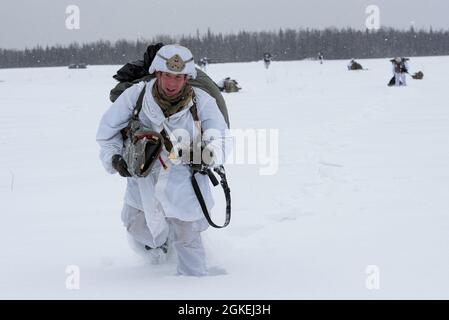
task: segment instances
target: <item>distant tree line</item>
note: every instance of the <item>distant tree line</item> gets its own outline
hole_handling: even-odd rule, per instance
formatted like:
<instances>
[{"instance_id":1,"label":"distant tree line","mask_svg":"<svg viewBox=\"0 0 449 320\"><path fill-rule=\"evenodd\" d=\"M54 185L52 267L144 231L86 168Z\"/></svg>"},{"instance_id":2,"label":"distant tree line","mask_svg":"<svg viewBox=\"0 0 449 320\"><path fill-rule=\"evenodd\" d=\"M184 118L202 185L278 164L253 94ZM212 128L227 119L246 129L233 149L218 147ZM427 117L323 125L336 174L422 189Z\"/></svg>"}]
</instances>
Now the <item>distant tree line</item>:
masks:
<instances>
[{"instance_id":1,"label":"distant tree line","mask_svg":"<svg viewBox=\"0 0 449 320\"><path fill-rule=\"evenodd\" d=\"M213 62L244 62L260 60L264 52L270 52L275 60L298 60L316 57L320 51L326 59L372 58L400 56L416 56L449 55L449 31L420 30L416 31L412 28L408 31L385 28L375 31L362 31L349 28L343 29L328 28L323 30L307 29L294 30L290 29L267 32L250 32L242 31L236 34L213 33L209 30L201 36L198 31L195 36L182 36L174 38L167 36L158 36L148 41L134 41L120 40L113 43L109 41L100 41L84 44L73 43L67 46L38 46L34 48L21 50L0 49L0 68L27 67L64 66L74 63L85 63L91 65L122 64L142 58L148 44L159 42L168 43L179 43L191 49L196 59L207 57Z\"/></svg>"}]
</instances>

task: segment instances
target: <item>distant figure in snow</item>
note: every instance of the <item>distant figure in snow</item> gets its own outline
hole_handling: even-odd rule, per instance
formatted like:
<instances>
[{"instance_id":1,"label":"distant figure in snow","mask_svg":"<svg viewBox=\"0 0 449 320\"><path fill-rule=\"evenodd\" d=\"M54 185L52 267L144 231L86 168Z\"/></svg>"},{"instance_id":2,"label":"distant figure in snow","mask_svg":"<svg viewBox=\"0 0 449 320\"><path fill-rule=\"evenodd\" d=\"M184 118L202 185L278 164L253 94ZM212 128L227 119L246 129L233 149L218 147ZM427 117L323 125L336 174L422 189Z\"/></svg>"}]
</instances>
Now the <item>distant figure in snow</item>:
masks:
<instances>
[{"instance_id":1,"label":"distant figure in snow","mask_svg":"<svg viewBox=\"0 0 449 320\"><path fill-rule=\"evenodd\" d=\"M419 71L415 73L412 76L412 78L418 80L422 80L424 76L424 75L422 71Z\"/></svg>"},{"instance_id":2,"label":"distant figure in snow","mask_svg":"<svg viewBox=\"0 0 449 320\"><path fill-rule=\"evenodd\" d=\"M219 87L220 91L224 91L228 93L235 92L237 92L242 89L241 88L236 80L229 78L231 77L225 77L227 78L223 79L217 83L218 87Z\"/></svg>"},{"instance_id":3,"label":"distant figure in snow","mask_svg":"<svg viewBox=\"0 0 449 320\"><path fill-rule=\"evenodd\" d=\"M86 69L87 67L88 66L84 63L80 63L76 64L71 64L67 67L70 69Z\"/></svg>"},{"instance_id":4,"label":"distant figure in snow","mask_svg":"<svg viewBox=\"0 0 449 320\"><path fill-rule=\"evenodd\" d=\"M396 58L389 60L392 64L393 77L390 81L389 86L406 86L406 73L408 73L409 67L408 63L409 59L407 58L396 57Z\"/></svg>"},{"instance_id":5,"label":"distant figure in snow","mask_svg":"<svg viewBox=\"0 0 449 320\"><path fill-rule=\"evenodd\" d=\"M271 62L272 56L270 53L266 52L265 54L264 52L263 58L265 67L267 70Z\"/></svg>"},{"instance_id":6,"label":"distant figure in snow","mask_svg":"<svg viewBox=\"0 0 449 320\"><path fill-rule=\"evenodd\" d=\"M363 69L362 65L355 61L354 57L353 59L351 59L347 66L348 70L363 70Z\"/></svg>"},{"instance_id":7,"label":"distant figure in snow","mask_svg":"<svg viewBox=\"0 0 449 320\"><path fill-rule=\"evenodd\" d=\"M318 54L318 59L320 62L320 64L323 64L324 58L324 57L320 51Z\"/></svg>"},{"instance_id":8,"label":"distant figure in snow","mask_svg":"<svg viewBox=\"0 0 449 320\"><path fill-rule=\"evenodd\" d=\"M198 65L202 71L206 72L207 67L208 63L208 58L206 57L204 57L200 59L199 58Z\"/></svg>"}]
</instances>

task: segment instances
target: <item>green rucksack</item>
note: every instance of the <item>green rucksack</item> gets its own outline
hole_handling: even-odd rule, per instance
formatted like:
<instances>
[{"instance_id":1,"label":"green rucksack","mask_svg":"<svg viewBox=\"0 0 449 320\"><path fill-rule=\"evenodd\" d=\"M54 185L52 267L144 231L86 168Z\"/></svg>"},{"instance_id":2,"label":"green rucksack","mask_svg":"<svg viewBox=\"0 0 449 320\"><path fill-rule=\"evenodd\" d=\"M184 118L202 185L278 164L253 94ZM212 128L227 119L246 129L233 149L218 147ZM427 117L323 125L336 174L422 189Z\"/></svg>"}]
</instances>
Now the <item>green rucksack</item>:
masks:
<instances>
[{"instance_id":1,"label":"green rucksack","mask_svg":"<svg viewBox=\"0 0 449 320\"><path fill-rule=\"evenodd\" d=\"M241 89L238 84L236 80L226 80L224 83L224 91L228 93L237 92Z\"/></svg>"}]
</instances>

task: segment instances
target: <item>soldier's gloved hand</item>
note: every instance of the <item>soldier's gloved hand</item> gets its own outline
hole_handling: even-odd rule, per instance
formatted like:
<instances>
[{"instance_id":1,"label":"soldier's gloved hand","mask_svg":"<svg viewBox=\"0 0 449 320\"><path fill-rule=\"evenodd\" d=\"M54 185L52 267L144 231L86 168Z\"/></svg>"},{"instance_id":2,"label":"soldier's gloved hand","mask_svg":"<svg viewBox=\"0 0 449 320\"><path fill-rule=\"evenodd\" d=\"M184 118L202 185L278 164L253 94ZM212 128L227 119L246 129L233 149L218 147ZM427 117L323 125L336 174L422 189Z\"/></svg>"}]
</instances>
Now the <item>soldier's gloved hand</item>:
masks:
<instances>
[{"instance_id":1,"label":"soldier's gloved hand","mask_svg":"<svg viewBox=\"0 0 449 320\"><path fill-rule=\"evenodd\" d=\"M202 157L203 163L204 163L209 167L213 167L215 164L215 154L212 149L207 146L205 146L202 151Z\"/></svg>"},{"instance_id":2,"label":"soldier's gloved hand","mask_svg":"<svg viewBox=\"0 0 449 320\"><path fill-rule=\"evenodd\" d=\"M208 168L213 166L214 162L214 156L213 151L206 146L205 148L197 151L198 155L194 155L193 149L185 150L180 149L178 152L179 157L181 158L183 162L187 164L194 170L200 171Z\"/></svg>"},{"instance_id":3,"label":"soldier's gloved hand","mask_svg":"<svg viewBox=\"0 0 449 320\"><path fill-rule=\"evenodd\" d=\"M127 165L125 161L121 155L120 154L116 154L112 156L112 167L116 170L117 170L119 174L123 177L131 177L131 175L128 171Z\"/></svg>"}]
</instances>

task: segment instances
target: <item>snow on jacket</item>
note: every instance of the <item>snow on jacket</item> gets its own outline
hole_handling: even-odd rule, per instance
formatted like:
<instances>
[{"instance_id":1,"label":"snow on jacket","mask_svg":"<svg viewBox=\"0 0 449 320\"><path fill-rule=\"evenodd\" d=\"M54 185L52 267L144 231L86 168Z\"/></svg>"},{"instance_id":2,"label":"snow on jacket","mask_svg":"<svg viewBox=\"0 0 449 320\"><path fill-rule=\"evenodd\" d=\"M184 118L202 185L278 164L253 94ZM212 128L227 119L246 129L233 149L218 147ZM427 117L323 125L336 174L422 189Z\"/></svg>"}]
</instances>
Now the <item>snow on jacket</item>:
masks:
<instances>
[{"instance_id":1,"label":"snow on jacket","mask_svg":"<svg viewBox=\"0 0 449 320\"><path fill-rule=\"evenodd\" d=\"M147 219L148 226L155 237L165 228L165 217L171 217L186 221L196 221L204 216L191 184L191 168L185 165L172 163L168 158L168 152L164 149L161 154L162 159L169 168L164 171L160 162L156 161L149 175L144 178L127 177L127 187L124 201L129 205L143 211ZM112 166L111 159L113 154L123 154L123 140L120 131L126 127L131 116L140 92L143 90L145 83L141 82L124 91L105 113L100 122L97 133L96 139L100 146L100 158L107 172L116 174L116 170ZM208 129L213 129L215 134L212 142L208 144L216 157L215 165L223 164L232 142L226 123L213 97L201 89L193 88L196 96L198 114L204 134L201 140L206 141ZM194 126L194 121L190 111L191 101L188 106L171 116L166 118L151 94L151 90L157 79L146 83L145 94L139 118L143 125L154 131L161 132L164 127L167 133L177 129L185 129L193 139L200 139L200 131ZM198 174L196 177L209 212L214 204L207 175Z\"/></svg>"}]
</instances>

